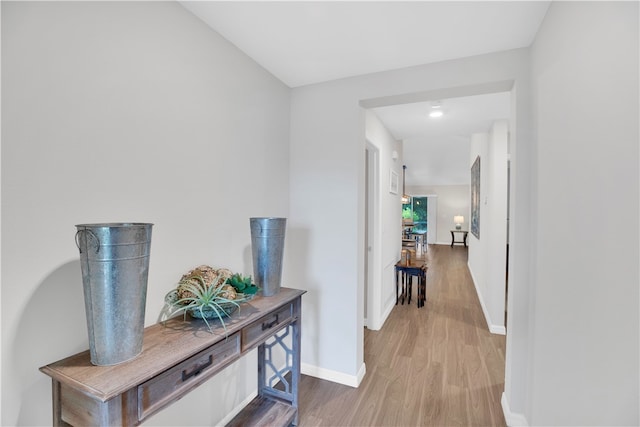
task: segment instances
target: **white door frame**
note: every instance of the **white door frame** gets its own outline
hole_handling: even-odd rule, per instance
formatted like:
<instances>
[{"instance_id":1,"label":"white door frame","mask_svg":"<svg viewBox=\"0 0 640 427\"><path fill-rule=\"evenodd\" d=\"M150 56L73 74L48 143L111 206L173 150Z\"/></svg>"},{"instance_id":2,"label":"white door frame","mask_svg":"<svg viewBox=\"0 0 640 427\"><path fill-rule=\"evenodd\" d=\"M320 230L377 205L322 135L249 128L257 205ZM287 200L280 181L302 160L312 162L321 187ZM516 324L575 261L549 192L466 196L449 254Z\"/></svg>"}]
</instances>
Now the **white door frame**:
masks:
<instances>
[{"instance_id":1,"label":"white door frame","mask_svg":"<svg viewBox=\"0 0 640 427\"><path fill-rule=\"evenodd\" d=\"M423 197L427 197L427 237L427 244L437 244L437 214L438 196L431 194Z\"/></svg>"},{"instance_id":2,"label":"white door frame","mask_svg":"<svg viewBox=\"0 0 640 427\"><path fill-rule=\"evenodd\" d=\"M366 189L367 193L365 211L365 222L366 226L365 233L365 269L364 274L365 278L364 291L365 304L364 317L364 326L376 325L379 323L378 314L376 307L380 307L380 273L381 269L380 262L380 209L379 184L380 180L379 149L368 141L366 142L366 160L367 164Z\"/></svg>"}]
</instances>

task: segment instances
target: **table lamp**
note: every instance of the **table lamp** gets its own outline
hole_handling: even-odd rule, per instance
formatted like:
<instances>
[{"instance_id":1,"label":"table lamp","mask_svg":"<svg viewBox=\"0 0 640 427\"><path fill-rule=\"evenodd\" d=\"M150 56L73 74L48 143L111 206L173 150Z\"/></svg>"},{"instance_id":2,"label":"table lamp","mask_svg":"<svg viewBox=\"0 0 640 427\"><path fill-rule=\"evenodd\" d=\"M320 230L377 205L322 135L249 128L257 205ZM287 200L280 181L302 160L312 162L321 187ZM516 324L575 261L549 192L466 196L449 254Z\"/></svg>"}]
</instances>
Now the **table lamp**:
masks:
<instances>
[{"instance_id":1,"label":"table lamp","mask_svg":"<svg viewBox=\"0 0 640 427\"><path fill-rule=\"evenodd\" d=\"M456 225L456 230L461 230L461 226L463 222L464 224L464 216L459 215L455 215L457 216L454 216L454 222Z\"/></svg>"}]
</instances>

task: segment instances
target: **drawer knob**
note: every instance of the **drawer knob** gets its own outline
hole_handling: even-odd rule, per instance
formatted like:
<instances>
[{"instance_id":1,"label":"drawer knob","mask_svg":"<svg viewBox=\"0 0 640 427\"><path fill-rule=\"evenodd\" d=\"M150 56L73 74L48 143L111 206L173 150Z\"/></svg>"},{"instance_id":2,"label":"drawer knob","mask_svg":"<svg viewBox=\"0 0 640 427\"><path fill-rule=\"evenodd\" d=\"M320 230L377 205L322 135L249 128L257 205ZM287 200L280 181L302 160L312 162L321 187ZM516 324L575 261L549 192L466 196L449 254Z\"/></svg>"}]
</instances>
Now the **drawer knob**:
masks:
<instances>
[{"instance_id":1,"label":"drawer knob","mask_svg":"<svg viewBox=\"0 0 640 427\"><path fill-rule=\"evenodd\" d=\"M262 329L263 331L271 328L279 323L279 318L277 313L275 316L275 320L271 321L273 322L266 323L262 323Z\"/></svg>"},{"instance_id":2,"label":"drawer knob","mask_svg":"<svg viewBox=\"0 0 640 427\"><path fill-rule=\"evenodd\" d=\"M207 362L197 367L189 373L185 370L182 371L182 380L183 382L187 380L192 377L199 375L202 371L213 364L213 355L210 354Z\"/></svg>"}]
</instances>

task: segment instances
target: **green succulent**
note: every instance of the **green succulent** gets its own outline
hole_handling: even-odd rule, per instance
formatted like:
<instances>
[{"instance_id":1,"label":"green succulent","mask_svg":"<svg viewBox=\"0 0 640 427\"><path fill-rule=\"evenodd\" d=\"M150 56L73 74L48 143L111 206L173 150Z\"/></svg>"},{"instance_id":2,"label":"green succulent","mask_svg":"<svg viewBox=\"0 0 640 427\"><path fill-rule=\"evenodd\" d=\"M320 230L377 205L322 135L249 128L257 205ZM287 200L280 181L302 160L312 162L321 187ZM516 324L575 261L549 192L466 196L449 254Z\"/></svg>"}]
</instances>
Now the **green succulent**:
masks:
<instances>
[{"instance_id":1,"label":"green succulent","mask_svg":"<svg viewBox=\"0 0 640 427\"><path fill-rule=\"evenodd\" d=\"M208 286L203 278L199 276L191 276L189 280L184 280L179 283L179 287L186 292L187 297L179 298L175 289L170 292L165 299L169 309L171 316L182 313L186 316L187 311L196 317L202 318L211 332L212 330L207 318L211 313L219 319L226 333L227 331L223 318L231 314L231 312L240 307L239 303L249 301L249 297L242 297L233 299L227 298L229 291L225 286Z\"/></svg>"},{"instance_id":2,"label":"green succulent","mask_svg":"<svg viewBox=\"0 0 640 427\"><path fill-rule=\"evenodd\" d=\"M234 273L231 277L228 278L226 283L230 284L237 292L249 295L255 295L259 289L253 282L251 276L244 276L238 273Z\"/></svg>"}]
</instances>

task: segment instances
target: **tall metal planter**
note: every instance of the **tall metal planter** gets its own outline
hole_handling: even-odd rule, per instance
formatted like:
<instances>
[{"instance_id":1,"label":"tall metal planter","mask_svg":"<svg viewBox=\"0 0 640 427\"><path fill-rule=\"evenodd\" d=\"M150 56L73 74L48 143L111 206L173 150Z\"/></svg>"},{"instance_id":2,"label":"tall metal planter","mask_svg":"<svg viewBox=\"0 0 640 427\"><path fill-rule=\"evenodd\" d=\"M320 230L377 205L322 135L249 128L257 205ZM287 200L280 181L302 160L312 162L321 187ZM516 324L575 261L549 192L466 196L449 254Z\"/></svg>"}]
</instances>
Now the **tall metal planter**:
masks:
<instances>
[{"instance_id":1,"label":"tall metal planter","mask_svg":"<svg viewBox=\"0 0 640 427\"><path fill-rule=\"evenodd\" d=\"M141 353L143 336L151 237L153 224L143 223L105 223L101 224L77 224L76 243L80 252L84 297L89 339L91 363L95 365L114 365L134 358Z\"/></svg>"},{"instance_id":2,"label":"tall metal planter","mask_svg":"<svg viewBox=\"0 0 640 427\"><path fill-rule=\"evenodd\" d=\"M255 283L262 289L262 294L266 297L275 295L280 291L286 224L286 218L279 218L268 217L264 218L250 218L253 267Z\"/></svg>"}]
</instances>

